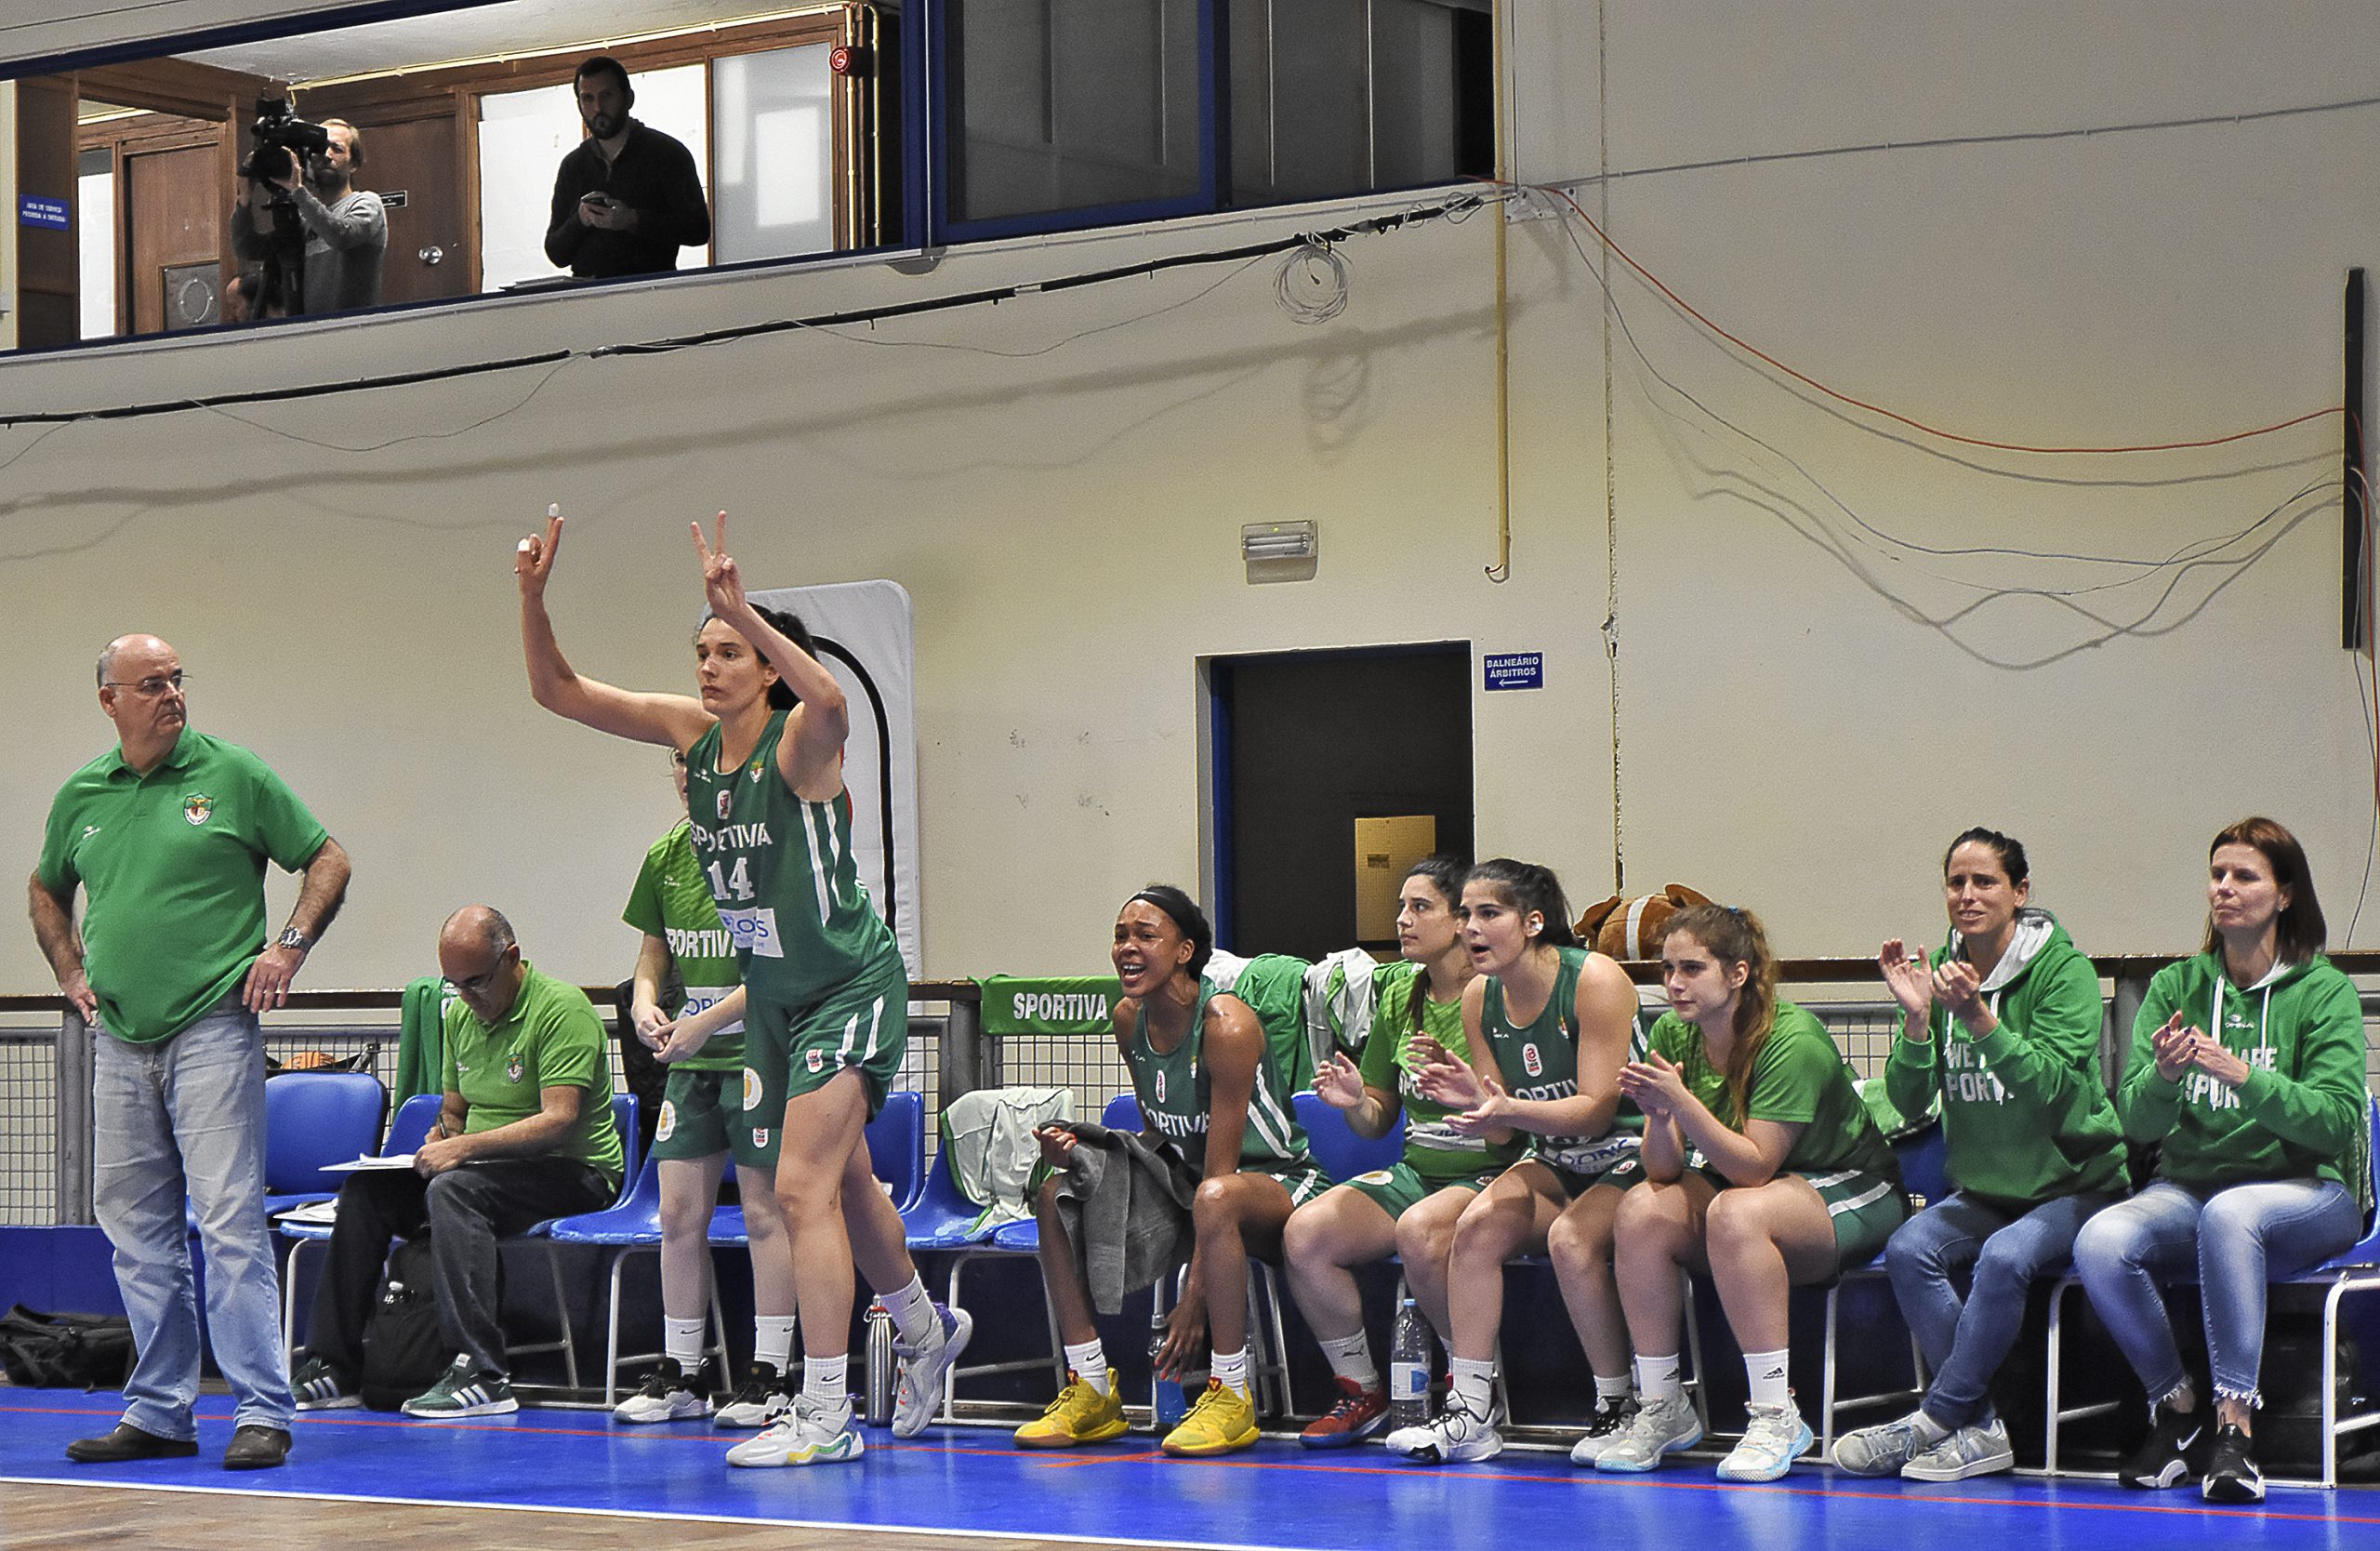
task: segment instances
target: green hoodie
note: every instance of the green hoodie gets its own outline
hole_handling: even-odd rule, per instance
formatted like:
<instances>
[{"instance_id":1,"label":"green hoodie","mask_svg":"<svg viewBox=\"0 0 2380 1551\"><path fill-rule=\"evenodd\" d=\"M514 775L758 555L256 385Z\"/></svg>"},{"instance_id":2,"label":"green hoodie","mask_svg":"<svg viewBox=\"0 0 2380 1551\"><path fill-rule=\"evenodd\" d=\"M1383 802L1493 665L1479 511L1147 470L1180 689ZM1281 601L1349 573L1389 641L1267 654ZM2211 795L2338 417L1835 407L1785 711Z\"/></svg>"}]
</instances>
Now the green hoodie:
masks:
<instances>
[{"instance_id":1,"label":"green hoodie","mask_svg":"<svg viewBox=\"0 0 2380 1551\"><path fill-rule=\"evenodd\" d=\"M2224 1186L2253 1181L2322 1178L2340 1182L2362 1199L2368 1191L2369 1101L2364 1078L2365 1038L2359 994L2349 979L2319 952L2299 963L2280 965L2254 988L2231 987L2222 973L2219 952L2206 952L2168 966L2154 976L2135 1021L2133 1048L2118 1102L2126 1135L2136 1142L2162 1142L2159 1176L2185 1186ZM2179 1010L2190 1026L2212 1031L2252 1069L2235 1092L2193 1068L2176 1084L2156 1072L2150 1039Z\"/></svg>"},{"instance_id":2,"label":"green hoodie","mask_svg":"<svg viewBox=\"0 0 2380 1551\"><path fill-rule=\"evenodd\" d=\"M2123 1150L2120 1127L2099 1072L2098 1049L2104 1010L2095 969L2047 910L2020 908L2010 946L1981 984L1980 995L1999 1022L1982 1040L1972 1039L1940 1001L1931 1011L1931 1040L1895 1039L1885 1067L1886 1093L1902 1114L1923 1114L1939 1089L1950 1182L1959 1191L2009 1205L2028 1205L2084 1192L2122 1194ZM1932 961L1937 968L1961 951L1956 933Z\"/></svg>"}]
</instances>

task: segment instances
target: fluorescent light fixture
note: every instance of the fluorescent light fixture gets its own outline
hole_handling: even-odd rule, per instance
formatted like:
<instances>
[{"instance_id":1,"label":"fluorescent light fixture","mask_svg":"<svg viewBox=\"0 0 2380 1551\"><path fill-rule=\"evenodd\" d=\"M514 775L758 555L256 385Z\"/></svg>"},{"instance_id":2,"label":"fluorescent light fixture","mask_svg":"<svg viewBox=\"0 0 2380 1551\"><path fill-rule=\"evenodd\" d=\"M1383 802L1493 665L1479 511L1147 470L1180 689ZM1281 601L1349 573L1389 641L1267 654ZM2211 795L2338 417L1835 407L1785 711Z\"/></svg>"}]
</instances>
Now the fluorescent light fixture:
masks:
<instances>
[{"instance_id":1,"label":"fluorescent light fixture","mask_svg":"<svg viewBox=\"0 0 2380 1551\"><path fill-rule=\"evenodd\" d=\"M1249 563L1313 560L1316 554L1316 524L1311 521L1247 524L1242 529L1242 558Z\"/></svg>"}]
</instances>

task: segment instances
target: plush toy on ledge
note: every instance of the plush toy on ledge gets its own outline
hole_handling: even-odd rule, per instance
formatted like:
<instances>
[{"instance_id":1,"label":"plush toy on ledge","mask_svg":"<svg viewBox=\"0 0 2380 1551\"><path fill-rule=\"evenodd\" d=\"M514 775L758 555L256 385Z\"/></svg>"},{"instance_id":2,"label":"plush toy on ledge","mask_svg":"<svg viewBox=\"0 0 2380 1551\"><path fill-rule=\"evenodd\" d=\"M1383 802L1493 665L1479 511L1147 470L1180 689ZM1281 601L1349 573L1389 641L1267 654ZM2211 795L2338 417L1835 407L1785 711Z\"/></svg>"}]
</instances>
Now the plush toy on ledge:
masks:
<instances>
[{"instance_id":1,"label":"plush toy on ledge","mask_svg":"<svg viewBox=\"0 0 2380 1551\"><path fill-rule=\"evenodd\" d=\"M1580 940L1620 961L1650 960L1659 956L1663 929L1669 919L1680 909L1711 902L1705 895L1685 885L1671 882L1659 893L1630 898L1616 895L1585 909L1573 928Z\"/></svg>"}]
</instances>

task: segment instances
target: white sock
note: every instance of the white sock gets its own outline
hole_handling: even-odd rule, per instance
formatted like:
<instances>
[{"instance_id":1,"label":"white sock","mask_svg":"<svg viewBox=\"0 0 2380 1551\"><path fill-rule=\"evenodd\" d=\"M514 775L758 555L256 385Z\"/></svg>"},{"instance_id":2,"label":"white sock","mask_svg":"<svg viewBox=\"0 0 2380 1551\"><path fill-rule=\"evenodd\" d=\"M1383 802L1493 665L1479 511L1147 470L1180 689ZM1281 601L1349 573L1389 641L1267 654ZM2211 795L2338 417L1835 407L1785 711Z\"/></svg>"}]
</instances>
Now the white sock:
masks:
<instances>
[{"instance_id":1,"label":"white sock","mask_svg":"<svg viewBox=\"0 0 2380 1551\"><path fill-rule=\"evenodd\" d=\"M1215 1351L1212 1356L1210 1375L1243 1399L1249 1395L1247 1370L1247 1350L1244 1346L1232 1352Z\"/></svg>"},{"instance_id":2,"label":"white sock","mask_svg":"<svg viewBox=\"0 0 2380 1551\"><path fill-rule=\"evenodd\" d=\"M1354 1334L1340 1338L1321 1338L1319 1343L1335 1374L1352 1382L1368 1393L1381 1388L1381 1378L1369 1346L1368 1333L1360 1328Z\"/></svg>"},{"instance_id":3,"label":"white sock","mask_svg":"<svg viewBox=\"0 0 2380 1551\"><path fill-rule=\"evenodd\" d=\"M1950 1437L1954 1430L1933 1418L1921 1408L1911 1414L1908 1420L1914 1436L1923 1447L1930 1448Z\"/></svg>"},{"instance_id":4,"label":"white sock","mask_svg":"<svg viewBox=\"0 0 2380 1551\"><path fill-rule=\"evenodd\" d=\"M798 1321L796 1315L783 1317L757 1316L755 1319L755 1361L772 1364L780 1375L786 1373L789 1366L792 1343Z\"/></svg>"},{"instance_id":5,"label":"white sock","mask_svg":"<svg viewBox=\"0 0 2380 1551\"><path fill-rule=\"evenodd\" d=\"M919 1276L913 1273L910 1282L901 1289L879 1295L879 1300L892 1316L903 1343L914 1347L925 1342L935 1331L939 1323L939 1317Z\"/></svg>"},{"instance_id":6,"label":"white sock","mask_svg":"<svg viewBox=\"0 0 2380 1551\"><path fill-rule=\"evenodd\" d=\"M1749 1405L1764 1407L1792 1406L1792 1402L1789 1383L1789 1347L1771 1351L1743 1354L1750 1388Z\"/></svg>"},{"instance_id":7,"label":"white sock","mask_svg":"<svg viewBox=\"0 0 2380 1551\"><path fill-rule=\"evenodd\" d=\"M1111 1393L1110 1369L1102 1343L1096 1338L1079 1346L1068 1344L1064 1347L1066 1363L1079 1380L1091 1385L1103 1396Z\"/></svg>"},{"instance_id":8,"label":"white sock","mask_svg":"<svg viewBox=\"0 0 2380 1551\"><path fill-rule=\"evenodd\" d=\"M1615 1377L1607 1377L1599 1373L1594 1376L1595 1392L1599 1401L1607 1404L1624 1403L1632 1398L1633 1392L1630 1375L1624 1372Z\"/></svg>"},{"instance_id":9,"label":"white sock","mask_svg":"<svg viewBox=\"0 0 2380 1551\"><path fill-rule=\"evenodd\" d=\"M665 1356L677 1361L682 1373L691 1377L702 1362L706 1319L700 1317L691 1319L665 1319Z\"/></svg>"},{"instance_id":10,"label":"white sock","mask_svg":"<svg viewBox=\"0 0 2380 1551\"><path fill-rule=\"evenodd\" d=\"M848 1410L847 1379L847 1353L830 1357L804 1356L803 1394L823 1408L830 1412Z\"/></svg>"},{"instance_id":11,"label":"white sock","mask_svg":"<svg viewBox=\"0 0 2380 1551\"><path fill-rule=\"evenodd\" d=\"M1451 1356L1449 1367L1451 1394L1462 1402L1474 1415L1484 1418L1489 1415L1493 1403L1494 1364L1492 1359L1469 1359Z\"/></svg>"},{"instance_id":12,"label":"white sock","mask_svg":"<svg viewBox=\"0 0 2380 1551\"><path fill-rule=\"evenodd\" d=\"M1638 1355L1633 1359L1636 1387L1646 1406L1682 1399L1684 1394L1681 1377L1681 1362L1677 1353L1659 1355Z\"/></svg>"}]
</instances>

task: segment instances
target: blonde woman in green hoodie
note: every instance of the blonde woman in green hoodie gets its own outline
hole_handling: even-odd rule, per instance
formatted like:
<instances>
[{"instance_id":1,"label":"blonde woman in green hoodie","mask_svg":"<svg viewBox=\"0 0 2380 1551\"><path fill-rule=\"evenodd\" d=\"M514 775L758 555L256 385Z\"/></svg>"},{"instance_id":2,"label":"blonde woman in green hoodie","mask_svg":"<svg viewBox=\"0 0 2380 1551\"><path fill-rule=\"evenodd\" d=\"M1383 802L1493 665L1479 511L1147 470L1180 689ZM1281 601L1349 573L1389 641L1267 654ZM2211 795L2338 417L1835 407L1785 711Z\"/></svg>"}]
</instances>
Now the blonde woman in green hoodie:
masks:
<instances>
[{"instance_id":1,"label":"blonde woman in green hoodie","mask_svg":"<svg viewBox=\"0 0 2380 1551\"><path fill-rule=\"evenodd\" d=\"M2362 1015L2356 988L2320 953L2327 932L2302 847L2278 822L2254 816L2222 830L2210 848L2209 927L2203 951L2156 974L2135 1021L2134 1047L2117 1105L2128 1138L2162 1144L2155 1178L2139 1195L2097 1215L2079 1235L2074 1260L2091 1302L2144 1385L2152 1407L2150 1436L2118 1470L2126 1486L2163 1488L2201 1476L2208 1501L2260 1501L2265 1487L2251 1452L2268 1279L2298 1274L2348 1248L2361 1229L2369 1134ZM2213 1424L2181 1362L2157 1279L2195 1272L2201 1284L2215 1400Z\"/></svg>"},{"instance_id":2,"label":"blonde woman in green hoodie","mask_svg":"<svg viewBox=\"0 0 2380 1551\"><path fill-rule=\"evenodd\" d=\"M1886 1092L1903 1114L1923 1114L1939 1098L1952 1193L1904 1224L1888 1242L1884 1257L1899 1306L1935 1375L1919 1409L1899 1420L1844 1436L1834 1449L1835 1465L1854 1474L1946 1482L2013 1468L2013 1451L1990 1399L1989 1384L2016 1341L2032 1281L2066 1260L2084 1222L2123 1195L2123 1140L2097 1064L2103 1009L2096 971L2048 911L2030 907L2029 862L2019 841L1979 827L1958 835L1943 858L1950 939L1930 961L1897 938L1883 944L1878 964L1905 1017L1886 1062ZM1962 1300L1953 1274L1971 1267L1970 1292Z\"/></svg>"}]
</instances>

